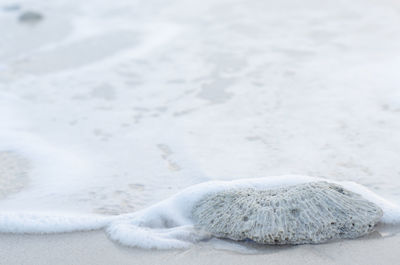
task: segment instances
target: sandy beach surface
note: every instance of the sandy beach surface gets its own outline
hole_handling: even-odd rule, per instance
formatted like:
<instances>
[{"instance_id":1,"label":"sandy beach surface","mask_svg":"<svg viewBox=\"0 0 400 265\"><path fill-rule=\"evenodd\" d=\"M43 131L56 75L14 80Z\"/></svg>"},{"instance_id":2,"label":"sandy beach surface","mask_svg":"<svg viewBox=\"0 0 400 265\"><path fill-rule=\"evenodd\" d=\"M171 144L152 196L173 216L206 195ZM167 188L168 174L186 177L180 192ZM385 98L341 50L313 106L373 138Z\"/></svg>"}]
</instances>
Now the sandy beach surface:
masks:
<instances>
[{"instance_id":1,"label":"sandy beach surface","mask_svg":"<svg viewBox=\"0 0 400 265\"><path fill-rule=\"evenodd\" d=\"M305 245L286 247L266 247L262 249L258 249L258 253L246 254L209 247L205 244L201 244L189 249L164 251L152 251L123 247L111 242L102 232L86 232L82 233L61 234L41 236L37 235L9 235L1 234L0 239L0 265L11 265L40 264L46 265L55 264L63 265L72 264L117 264L121 265L136 264L172 264L198 265L203 264L230 264L234 265L238 264L305 264L309 265L326 264L351 264L358 265L397 264L399 260L400 235L381 238L375 233L361 239L349 240L317 245Z\"/></svg>"},{"instance_id":2,"label":"sandy beach surface","mask_svg":"<svg viewBox=\"0 0 400 265\"><path fill-rule=\"evenodd\" d=\"M296 174L321 178L325 180L357 183L397 205L400 201L400 28L400 10L398 1L354 0L259 1L255 0L99 0L15 1L0 0L0 265L96 264L400 264L400 228L400 207L391 216L385 208L386 225L379 225L376 231L366 237L323 244L286 247L257 246L214 239L198 242L192 223L184 218L191 213L188 204L197 198L189 193L179 199L150 208L189 187L210 181L221 182ZM108 230L109 220L123 216L123 221ZM175 248L188 243L192 246L185 249Z\"/></svg>"}]
</instances>

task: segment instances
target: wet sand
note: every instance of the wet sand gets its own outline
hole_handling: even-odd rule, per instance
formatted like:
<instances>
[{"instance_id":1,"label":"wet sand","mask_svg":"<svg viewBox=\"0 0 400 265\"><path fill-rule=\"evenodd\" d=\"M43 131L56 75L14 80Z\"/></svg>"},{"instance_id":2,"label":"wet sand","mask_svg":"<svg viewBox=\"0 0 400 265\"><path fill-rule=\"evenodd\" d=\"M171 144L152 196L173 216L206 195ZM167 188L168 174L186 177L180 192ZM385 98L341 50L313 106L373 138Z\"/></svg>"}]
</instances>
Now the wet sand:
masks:
<instances>
[{"instance_id":1,"label":"wet sand","mask_svg":"<svg viewBox=\"0 0 400 265\"><path fill-rule=\"evenodd\" d=\"M246 254L216 249L206 244L200 244L186 250L153 251L123 247L110 241L103 232L98 231L93 232L47 235L22 235L0 234L0 264L8 265L41 264L45 265L82 264L117 264L121 265L128 264L167 264L183 264L187 265L194 264L279 264L390 264L397 264L400 258L399 250L400 244L400 236L398 235L381 238L377 232L360 239L342 241L317 245L304 245L288 247L265 247L258 249L256 254Z\"/></svg>"}]
</instances>

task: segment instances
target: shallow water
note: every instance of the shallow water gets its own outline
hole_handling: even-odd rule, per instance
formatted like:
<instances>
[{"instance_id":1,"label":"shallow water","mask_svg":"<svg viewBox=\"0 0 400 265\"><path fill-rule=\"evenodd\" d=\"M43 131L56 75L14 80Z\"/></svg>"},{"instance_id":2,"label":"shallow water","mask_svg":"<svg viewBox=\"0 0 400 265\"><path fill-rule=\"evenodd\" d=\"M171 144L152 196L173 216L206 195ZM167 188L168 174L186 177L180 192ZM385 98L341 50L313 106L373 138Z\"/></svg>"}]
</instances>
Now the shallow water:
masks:
<instances>
[{"instance_id":1,"label":"shallow water","mask_svg":"<svg viewBox=\"0 0 400 265\"><path fill-rule=\"evenodd\" d=\"M0 210L21 212L54 211L67 213L114 215L138 211L171 196L186 187L209 180L227 180L288 174L319 176L334 180L354 181L395 202L400 201L400 111L399 77L396 70L400 65L400 9L396 4L373 1L288 1L178 1L123 1L66 1L46 2L35 0L22 1L16 9L11 2L0 0L0 149L1 154L15 154L29 163L29 169L16 192L1 192L6 195L0 201ZM19 18L27 11L39 12L41 19L26 23ZM1 175L0 179L9 179L8 175Z\"/></svg>"}]
</instances>

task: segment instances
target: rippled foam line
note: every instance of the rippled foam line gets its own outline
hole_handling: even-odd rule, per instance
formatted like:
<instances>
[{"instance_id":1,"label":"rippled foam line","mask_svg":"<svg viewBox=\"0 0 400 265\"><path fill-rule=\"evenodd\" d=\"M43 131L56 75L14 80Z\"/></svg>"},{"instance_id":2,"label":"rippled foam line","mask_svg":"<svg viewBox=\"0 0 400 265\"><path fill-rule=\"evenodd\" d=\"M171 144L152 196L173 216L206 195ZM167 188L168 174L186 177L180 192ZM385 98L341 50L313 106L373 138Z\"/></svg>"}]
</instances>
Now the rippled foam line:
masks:
<instances>
[{"instance_id":1,"label":"rippled foam line","mask_svg":"<svg viewBox=\"0 0 400 265\"><path fill-rule=\"evenodd\" d=\"M15 233L19 234L23 233L38 234L43 234L58 233L80 231L86 231L102 229L108 225L113 219L113 217L105 217L93 215L70 215L46 213L20 213L4 212L0 214L0 232L5 233Z\"/></svg>"},{"instance_id":2,"label":"rippled foam line","mask_svg":"<svg viewBox=\"0 0 400 265\"><path fill-rule=\"evenodd\" d=\"M187 248L196 242L203 238L194 230L193 226L182 226L171 228L158 228L140 227L136 225L124 222L116 222L109 225L106 230L109 238L123 245L133 247L138 247L148 249L168 249Z\"/></svg>"}]
</instances>

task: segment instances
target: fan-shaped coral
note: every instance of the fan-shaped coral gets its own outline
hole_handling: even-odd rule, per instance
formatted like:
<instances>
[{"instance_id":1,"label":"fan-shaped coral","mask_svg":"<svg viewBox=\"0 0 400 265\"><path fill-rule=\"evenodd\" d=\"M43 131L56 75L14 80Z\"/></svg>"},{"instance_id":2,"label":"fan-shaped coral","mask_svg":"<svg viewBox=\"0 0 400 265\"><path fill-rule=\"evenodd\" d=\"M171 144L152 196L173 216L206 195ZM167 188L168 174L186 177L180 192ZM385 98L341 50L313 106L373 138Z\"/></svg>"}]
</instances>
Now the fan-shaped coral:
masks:
<instances>
[{"instance_id":1,"label":"fan-shaped coral","mask_svg":"<svg viewBox=\"0 0 400 265\"><path fill-rule=\"evenodd\" d=\"M356 193L349 191L338 185L322 181L302 184L282 188L267 190L247 189L233 189L215 193L207 196L199 201L192 210L192 216L198 226L218 237L227 238L235 240L244 240L249 239L259 243L268 244L289 244L320 243L332 239L360 237L372 231L382 216L383 212L378 206L364 199Z\"/></svg>"}]
</instances>

